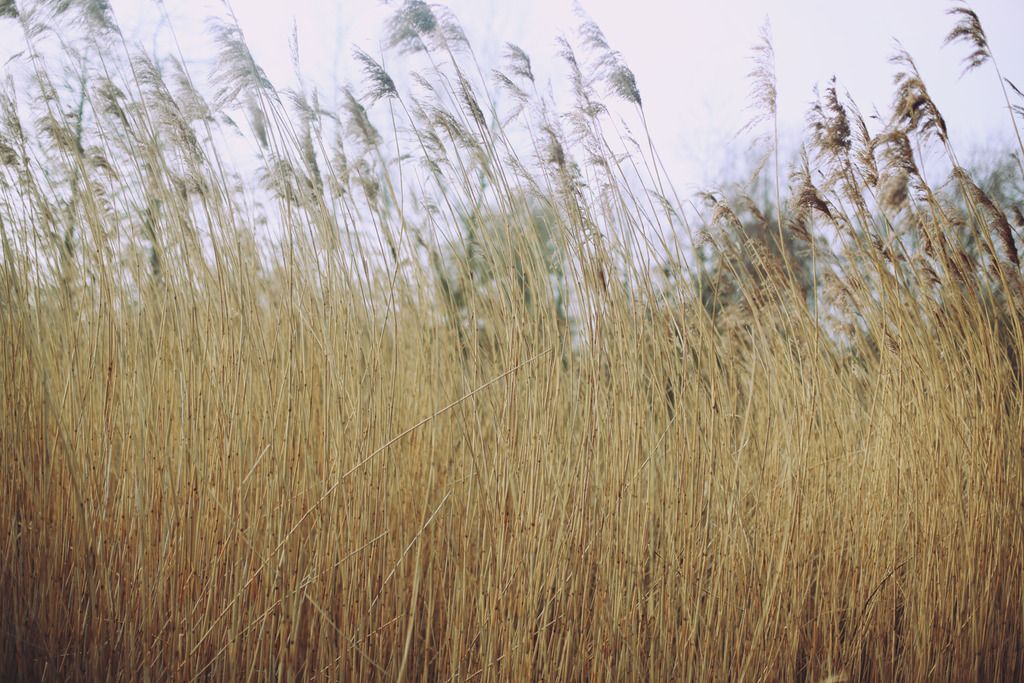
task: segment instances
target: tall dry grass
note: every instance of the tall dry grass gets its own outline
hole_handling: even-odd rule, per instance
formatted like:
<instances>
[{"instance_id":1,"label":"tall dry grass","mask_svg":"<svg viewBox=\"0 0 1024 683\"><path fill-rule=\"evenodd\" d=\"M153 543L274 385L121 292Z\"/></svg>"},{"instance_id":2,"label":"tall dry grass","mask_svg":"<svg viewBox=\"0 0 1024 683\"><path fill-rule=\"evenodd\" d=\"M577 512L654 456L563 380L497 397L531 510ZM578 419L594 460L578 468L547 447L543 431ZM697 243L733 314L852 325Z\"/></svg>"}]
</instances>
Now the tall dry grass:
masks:
<instances>
[{"instance_id":1,"label":"tall dry grass","mask_svg":"<svg viewBox=\"0 0 1024 683\"><path fill-rule=\"evenodd\" d=\"M909 54L899 54L893 115L874 127L830 83L811 110L804 154L790 175L769 163L770 206L723 190L680 200L646 132L642 98L633 74L592 23L561 47L573 102L560 110L521 49L509 45L505 68L486 74L451 16L415 0L403 4L388 27L391 49L417 65L409 85L397 85L378 57L359 52L366 79L330 106L312 90L276 91L229 20L212 26L220 52L209 98L179 57L153 58L124 41L105 2L5 1L0 14L21 27L26 49L0 100L0 214L3 242L0 294L0 446L4 457L0 501L0 677L27 680L224 680L1019 679L1024 673L1024 407L1020 359L1024 298L1016 241L1022 207L1004 205L961 168L944 122ZM988 70L992 58L977 15L957 5L952 42L969 41L973 66ZM757 90L766 122L776 113L770 42L758 49ZM1010 83L1005 104L1022 105Z\"/></svg>"}]
</instances>

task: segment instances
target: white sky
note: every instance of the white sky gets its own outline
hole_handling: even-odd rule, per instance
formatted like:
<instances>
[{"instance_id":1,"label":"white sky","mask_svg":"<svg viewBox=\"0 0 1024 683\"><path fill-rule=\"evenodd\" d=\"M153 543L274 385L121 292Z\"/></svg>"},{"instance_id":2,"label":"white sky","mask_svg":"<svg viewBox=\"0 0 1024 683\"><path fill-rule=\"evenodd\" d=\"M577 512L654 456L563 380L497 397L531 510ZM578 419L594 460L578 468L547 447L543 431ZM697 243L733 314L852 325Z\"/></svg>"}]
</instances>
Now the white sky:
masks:
<instances>
[{"instance_id":1,"label":"white sky","mask_svg":"<svg viewBox=\"0 0 1024 683\"><path fill-rule=\"evenodd\" d=\"M621 52L636 75L655 142L683 189L730 176L729 167L744 157L746 139L733 137L747 118L749 52L766 17L771 21L777 58L780 119L784 141L797 142L814 85L837 75L865 113L889 110L893 67L887 62L897 37L914 57L935 100L946 117L954 143L960 150L1010 141L1012 133L995 74L989 66L960 79L966 46L941 46L953 20L944 13L951 3L940 0L727 0L720 3L647 0L579 0L584 10L601 26L613 48ZM288 42L293 20L298 28L304 72L328 91L333 83L360 82L360 75L350 59L353 44L378 54L381 28L392 9L375 0L233 0L232 4L253 52L277 86L292 82ZM573 37L578 23L571 0L450 0L445 3L458 15L484 67L496 66L505 42L516 42L531 55L539 79L559 79L564 72L555 57L554 37L562 33ZM976 0L970 4L978 12L1005 75L1024 89L1024 0ZM203 18L224 12L221 0L165 0L187 55L209 53L209 39L203 27ZM111 0L126 35L150 45L159 35L154 0Z\"/></svg>"}]
</instances>

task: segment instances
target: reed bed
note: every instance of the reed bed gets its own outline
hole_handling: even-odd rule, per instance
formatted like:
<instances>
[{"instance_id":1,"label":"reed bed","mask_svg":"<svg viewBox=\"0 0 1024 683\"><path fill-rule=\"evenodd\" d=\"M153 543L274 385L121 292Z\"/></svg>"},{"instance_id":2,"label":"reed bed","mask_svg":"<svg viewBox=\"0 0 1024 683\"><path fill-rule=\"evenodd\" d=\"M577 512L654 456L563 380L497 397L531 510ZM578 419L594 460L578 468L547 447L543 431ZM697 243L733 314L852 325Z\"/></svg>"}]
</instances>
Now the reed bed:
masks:
<instances>
[{"instance_id":1,"label":"reed bed","mask_svg":"<svg viewBox=\"0 0 1024 683\"><path fill-rule=\"evenodd\" d=\"M380 54L356 53L364 73L330 99L311 88L275 89L229 17L210 26L219 53L213 77L192 72L182 54L152 55L125 41L105 1L0 1L0 14L25 40L0 97L0 445L4 470L0 488L0 677L10 680L1019 680L1024 674L1024 424L1020 182L1000 196L961 166L942 117L910 55L897 53L894 105L885 118L867 120L833 81L810 109L803 153L788 171L777 147L771 40L755 50L756 130L768 132L758 193L740 185L680 198L648 134L638 79L593 23L558 44L566 77L560 97L513 44L499 70L484 69L450 12L412 0L395 8L386 54L410 68L395 81ZM1000 78L1015 131L1024 97L999 71L977 15L956 4L949 41L968 55L971 78Z\"/></svg>"}]
</instances>

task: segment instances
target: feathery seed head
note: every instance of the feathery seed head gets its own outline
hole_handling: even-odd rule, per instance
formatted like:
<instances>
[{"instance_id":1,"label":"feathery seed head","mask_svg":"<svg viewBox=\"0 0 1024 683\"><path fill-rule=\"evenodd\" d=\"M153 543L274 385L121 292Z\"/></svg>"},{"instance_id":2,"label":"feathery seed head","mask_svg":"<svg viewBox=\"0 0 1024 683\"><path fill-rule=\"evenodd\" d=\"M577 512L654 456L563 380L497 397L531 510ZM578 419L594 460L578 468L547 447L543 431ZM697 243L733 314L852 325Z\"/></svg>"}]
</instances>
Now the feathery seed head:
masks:
<instances>
[{"instance_id":1,"label":"feathery seed head","mask_svg":"<svg viewBox=\"0 0 1024 683\"><path fill-rule=\"evenodd\" d=\"M509 73L516 76L527 80L531 83L535 83L530 57L519 47L512 43L506 43L505 59Z\"/></svg>"},{"instance_id":2,"label":"feathery seed head","mask_svg":"<svg viewBox=\"0 0 1024 683\"><path fill-rule=\"evenodd\" d=\"M919 131L926 137L935 134L943 144L949 140L945 121L931 97L910 54L897 44L897 52L889 61L903 68L894 76L894 84L896 88L896 96L893 107L894 120L906 127L907 131Z\"/></svg>"},{"instance_id":3,"label":"feathery seed head","mask_svg":"<svg viewBox=\"0 0 1024 683\"><path fill-rule=\"evenodd\" d=\"M405 0L399 8L387 22L387 43L389 47L397 48L404 53L410 53L422 51L428 48L427 41L438 30L438 23L437 18L429 5L422 0Z\"/></svg>"},{"instance_id":4,"label":"feathery seed head","mask_svg":"<svg viewBox=\"0 0 1024 683\"><path fill-rule=\"evenodd\" d=\"M247 99L253 97L258 91L273 92L273 87L264 70L258 65L250 51L241 29L236 25L212 18L208 23L208 29L218 47L218 54L212 79L215 84L215 108L220 109L237 103L244 92Z\"/></svg>"},{"instance_id":5,"label":"feathery seed head","mask_svg":"<svg viewBox=\"0 0 1024 683\"><path fill-rule=\"evenodd\" d=\"M756 109L760 109L763 117L771 117L775 115L777 110L777 92L774 49L772 41L770 24L767 20L761 27L759 41L752 49L752 59L754 66L748 76L751 80L752 87L751 92L752 106Z\"/></svg>"},{"instance_id":6,"label":"feathery seed head","mask_svg":"<svg viewBox=\"0 0 1024 683\"><path fill-rule=\"evenodd\" d=\"M971 51L964 59L964 74L983 65L991 58L991 54L986 36L977 14L965 4L959 4L947 10L947 14L956 18L956 22L950 32L945 38L944 45L955 43L966 43Z\"/></svg>"},{"instance_id":7,"label":"feathery seed head","mask_svg":"<svg viewBox=\"0 0 1024 683\"><path fill-rule=\"evenodd\" d=\"M397 89L393 80L380 64L367 53L358 47L353 52L355 58L362 66L368 85L367 95L372 105L380 100L398 97Z\"/></svg>"},{"instance_id":8,"label":"feathery seed head","mask_svg":"<svg viewBox=\"0 0 1024 683\"><path fill-rule=\"evenodd\" d=\"M1016 267L1020 268L1020 259L1013 232L1005 213L973 180L967 172L960 166L955 166L953 170L953 176L961 185L966 193L988 219L990 228L1001 243L1007 259Z\"/></svg>"}]
</instances>

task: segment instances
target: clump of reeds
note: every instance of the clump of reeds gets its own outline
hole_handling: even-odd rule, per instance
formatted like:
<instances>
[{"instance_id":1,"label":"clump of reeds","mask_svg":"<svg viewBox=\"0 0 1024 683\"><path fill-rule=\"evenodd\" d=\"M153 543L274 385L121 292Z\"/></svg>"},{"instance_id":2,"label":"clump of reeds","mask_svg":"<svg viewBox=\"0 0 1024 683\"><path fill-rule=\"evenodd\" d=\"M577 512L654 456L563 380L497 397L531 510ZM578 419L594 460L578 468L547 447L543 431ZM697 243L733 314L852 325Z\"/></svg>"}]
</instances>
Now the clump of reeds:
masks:
<instances>
[{"instance_id":1,"label":"clump of reeds","mask_svg":"<svg viewBox=\"0 0 1024 683\"><path fill-rule=\"evenodd\" d=\"M773 126L774 172L751 187L703 192L696 202L679 199L646 129L639 80L593 23L558 44L569 73L568 106L542 87L528 54L509 44L503 66L486 73L451 14L424 2L406 1L386 26L390 51L412 76L400 79L380 55L356 51L362 77L337 93L277 89L253 58L230 15L210 25L220 53L210 86L179 56L148 55L122 38L107 2L0 1L0 20L20 26L26 46L0 93L0 520L0 676L6 679L177 680L1005 679L1024 676L1024 420L1020 257L1021 197L997 194L961 166L939 109L909 55L900 52L892 117L870 125L833 81L813 104L803 154L789 174L780 169L771 43L766 32L755 56L759 110ZM977 15L957 4L951 41L968 41L972 68L994 60ZM928 151L945 155L950 181L927 182Z\"/></svg>"}]
</instances>

